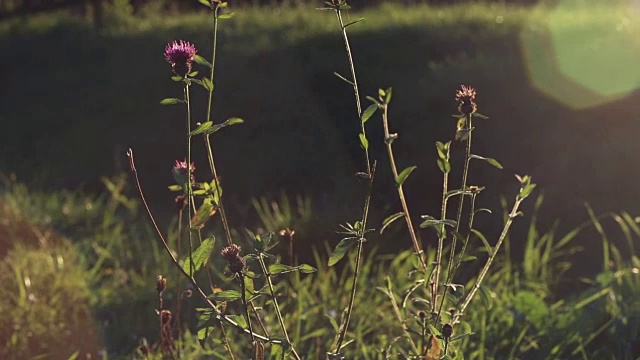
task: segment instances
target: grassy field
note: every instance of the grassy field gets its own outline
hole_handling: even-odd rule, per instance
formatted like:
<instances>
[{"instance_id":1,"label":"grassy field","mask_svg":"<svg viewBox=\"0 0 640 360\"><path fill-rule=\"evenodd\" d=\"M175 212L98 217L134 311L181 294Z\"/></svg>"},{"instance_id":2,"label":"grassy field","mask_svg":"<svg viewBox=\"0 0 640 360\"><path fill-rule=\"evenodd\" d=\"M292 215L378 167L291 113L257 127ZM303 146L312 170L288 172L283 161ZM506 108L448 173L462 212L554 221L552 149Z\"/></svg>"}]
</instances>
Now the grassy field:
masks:
<instances>
[{"instance_id":1,"label":"grassy field","mask_svg":"<svg viewBox=\"0 0 640 360\"><path fill-rule=\"evenodd\" d=\"M582 202L589 201L597 213L624 209L633 214L639 211L636 184L640 169L634 165L640 146L635 137L640 109L640 91L623 85L640 81L637 68L625 67L639 50L640 16L628 6L587 6L526 8L480 5L445 7L389 5L348 14L354 20L362 16L368 20L349 28L363 96L376 93L378 88L393 86L392 127L401 136L394 146L401 166L419 165L407 186L416 214L438 213L440 185L433 142L451 137L455 130L455 90L463 83L478 88L479 111L491 118L478 127L477 152L501 160L504 171L472 168L472 176L480 185L489 184L482 201L500 213L499 195L515 192L513 173L530 173L546 195L545 207L533 224L521 223L512 234L511 256L505 256L487 285L495 294L490 312L479 302L471 321L478 336L464 341L470 358L554 358L554 353L579 358L629 358L640 351L633 342L637 333L637 258L601 253L603 238L590 226L569 244L588 250L573 259L573 277L548 276L562 272L566 258L547 259L534 244L556 241L587 218ZM166 191L173 161L184 156L182 113L176 108L159 106L160 99L181 95L161 54L167 42L181 38L195 43L203 56L210 55L210 20L205 14L130 16L125 9L113 8L104 29L96 31L90 23L64 13L0 22L0 62L0 75L5 82L0 100L0 122L7 127L0 134L0 173L16 173L18 180L0 183L3 222L0 228L4 288L24 289L0 304L0 312L20 307L26 324L41 318L74 318L64 329L70 342L81 329L92 328L76 348L105 348L113 357L131 353L141 337L155 337L153 283L158 273L170 274L169 267L141 218L125 182L114 181L108 192L101 177L128 171L125 149L133 146L145 189L167 230L173 226L173 194ZM336 242L335 229L359 207L352 174L364 165L359 150L351 88L331 74L349 72L334 16L307 7L291 8L236 8L234 18L221 23L221 53L217 64L214 120L240 116L247 122L213 139L234 227L273 228L256 214L250 199L258 197L283 203L279 193L300 194L310 203L306 212L289 214L304 245L297 250L302 259L315 262L313 244L324 257L324 241ZM290 311L311 314L291 324L310 359L328 346L331 322L322 314L338 311L348 293L335 297L335 289L344 288L347 273L320 267L318 275L293 280L301 290L300 300L284 304ZM354 334L362 348L349 350L371 359L398 334L386 295L363 282L355 317ZM24 274L45 274L38 282L55 283L56 302L48 305L55 310L65 301L77 304L77 312L29 312L31 301ZM378 178L371 217L375 223L397 210L392 177ZM384 285L387 260L392 273L408 272L407 254L395 261L371 255L364 271L375 284ZM638 239L631 234L634 220L605 223L611 245L624 250ZM31 356L50 351L59 338L38 337L42 344L27 343L20 334L11 348ZM380 173L388 174L380 122L371 126L372 156L380 161ZM381 254L409 247L400 229L378 243ZM56 321L39 324L38 334L61 332ZM482 225L490 235L501 225L500 215ZM412 283L399 281L393 285L399 295ZM322 323L316 343L306 336ZM195 93L194 101L201 110L206 96ZM591 279L576 287L575 273ZM207 163L202 151L195 151L197 164ZM381 318L368 318L372 308L381 310ZM612 45L625 51L606 56ZM624 70L624 76L611 72L614 65ZM569 247L554 248L554 253L571 252ZM60 271L60 256L70 265ZM377 332L386 323L390 332ZM523 264L528 257L541 261ZM594 90L594 80L604 85ZM532 203L524 213L533 214ZM30 264L29 258L45 260Z\"/></svg>"}]
</instances>

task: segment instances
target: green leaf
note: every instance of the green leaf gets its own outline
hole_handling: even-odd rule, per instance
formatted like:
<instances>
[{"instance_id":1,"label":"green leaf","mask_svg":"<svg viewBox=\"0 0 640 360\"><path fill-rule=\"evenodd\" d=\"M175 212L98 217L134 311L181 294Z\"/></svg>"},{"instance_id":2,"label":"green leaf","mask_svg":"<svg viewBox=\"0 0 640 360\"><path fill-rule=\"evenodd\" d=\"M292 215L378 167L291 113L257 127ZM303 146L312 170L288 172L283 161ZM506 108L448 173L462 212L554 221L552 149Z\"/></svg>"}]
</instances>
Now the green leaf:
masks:
<instances>
[{"instance_id":1,"label":"green leaf","mask_svg":"<svg viewBox=\"0 0 640 360\"><path fill-rule=\"evenodd\" d=\"M503 166L496 160L492 158L483 157L478 155L472 154L470 157L470 159L476 159L483 160L487 162L495 167L499 169L503 169Z\"/></svg>"},{"instance_id":2,"label":"green leaf","mask_svg":"<svg viewBox=\"0 0 640 360\"><path fill-rule=\"evenodd\" d=\"M362 146L364 150L368 150L369 143L366 137L363 133L360 133L359 136L360 141Z\"/></svg>"},{"instance_id":3,"label":"green leaf","mask_svg":"<svg viewBox=\"0 0 640 360\"><path fill-rule=\"evenodd\" d=\"M205 200L201 206L196 212L191 220L191 229L201 229L210 217L214 215L216 210L213 204L209 200Z\"/></svg>"},{"instance_id":4,"label":"green leaf","mask_svg":"<svg viewBox=\"0 0 640 360\"><path fill-rule=\"evenodd\" d=\"M185 101L175 98L165 98L159 103L162 105L170 105L179 103L183 103Z\"/></svg>"},{"instance_id":5,"label":"green leaf","mask_svg":"<svg viewBox=\"0 0 640 360\"><path fill-rule=\"evenodd\" d=\"M210 79L205 77L203 77L202 80L203 87L210 92L212 92L214 88L214 86Z\"/></svg>"},{"instance_id":6,"label":"green leaf","mask_svg":"<svg viewBox=\"0 0 640 360\"><path fill-rule=\"evenodd\" d=\"M180 185L174 184L175 185L171 185L167 188L171 191L182 191L183 189L184 188Z\"/></svg>"},{"instance_id":7,"label":"green leaf","mask_svg":"<svg viewBox=\"0 0 640 360\"><path fill-rule=\"evenodd\" d=\"M529 196L536 186L536 184L529 184L522 188L518 196L520 199L524 199Z\"/></svg>"},{"instance_id":8,"label":"green leaf","mask_svg":"<svg viewBox=\"0 0 640 360\"><path fill-rule=\"evenodd\" d=\"M191 276L205 265L209 258L212 251L213 251L215 244L215 237L212 236L205 239L196 250L192 252L193 264L193 269L191 269L191 260L188 256L184 261L183 270Z\"/></svg>"},{"instance_id":9,"label":"green leaf","mask_svg":"<svg viewBox=\"0 0 640 360\"><path fill-rule=\"evenodd\" d=\"M346 28L357 23L361 22L365 20L365 18L360 18L358 19L353 21L346 24L345 24L343 28Z\"/></svg>"},{"instance_id":10,"label":"green leaf","mask_svg":"<svg viewBox=\"0 0 640 360\"><path fill-rule=\"evenodd\" d=\"M488 119L490 118L477 112L472 114L473 117L486 120L487 119Z\"/></svg>"},{"instance_id":11,"label":"green leaf","mask_svg":"<svg viewBox=\"0 0 640 360\"><path fill-rule=\"evenodd\" d=\"M211 69L213 68L213 65L204 58L203 56L197 54L194 56L194 60L197 64L206 66Z\"/></svg>"},{"instance_id":12,"label":"green leaf","mask_svg":"<svg viewBox=\"0 0 640 360\"><path fill-rule=\"evenodd\" d=\"M406 168L397 176L396 181L397 186L402 186L403 184L411 173L418 167L416 166L411 166Z\"/></svg>"},{"instance_id":13,"label":"green leaf","mask_svg":"<svg viewBox=\"0 0 640 360\"><path fill-rule=\"evenodd\" d=\"M248 328L246 320L244 316L242 315L227 315L226 317L230 319L239 325L241 328L246 329Z\"/></svg>"},{"instance_id":14,"label":"green leaf","mask_svg":"<svg viewBox=\"0 0 640 360\"><path fill-rule=\"evenodd\" d=\"M243 278L245 293L245 298L247 299L251 298L254 294L255 292L254 283L252 278L248 276L244 276Z\"/></svg>"},{"instance_id":15,"label":"green leaf","mask_svg":"<svg viewBox=\"0 0 640 360\"><path fill-rule=\"evenodd\" d=\"M227 290L215 293L214 293L206 297L215 301L225 301L229 302L241 299L242 295L239 291L233 290Z\"/></svg>"},{"instance_id":16,"label":"green leaf","mask_svg":"<svg viewBox=\"0 0 640 360\"><path fill-rule=\"evenodd\" d=\"M292 272L297 271L304 273L312 273L318 270L308 264L304 264L297 266L291 266L283 264L277 264L271 264L268 269L268 271L271 275L275 275Z\"/></svg>"},{"instance_id":17,"label":"green leaf","mask_svg":"<svg viewBox=\"0 0 640 360\"><path fill-rule=\"evenodd\" d=\"M329 259L328 264L330 266L332 266L339 262L345 255L348 250L356 244L358 238L352 237L348 237L350 238L345 238L341 240L334 250Z\"/></svg>"},{"instance_id":18,"label":"green leaf","mask_svg":"<svg viewBox=\"0 0 640 360\"><path fill-rule=\"evenodd\" d=\"M367 122L376 111L377 111L378 107L376 104L372 104L363 112L361 120L363 124Z\"/></svg>"},{"instance_id":19,"label":"green leaf","mask_svg":"<svg viewBox=\"0 0 640 360\"><path fill-rule=\"evenodd\" d=\"M336 72L334 72L334 75L338 77L340 79L348 83L353 86L354 84L354 83L346 78L340 74Z\"/></svg>"},{"instance_id":20,"label":"green leaf","mask_svg":"<svg viewBox=\"0 0 640 360\"><path fill-rule=\"evenodd\" d=\"M172 76L171 79L176 82L179 82L183 80L184 78L181 76L179 76L175 75L177 76Z\"/></svg>"},{"instance_id":21,"label":"green leaf","mask_svg":"<svg viewBox=\"0 0 640 360\"><path fill-rule=\"evenodd\" d=\"M278 263L276 264L271 264L268 269L268 271L271 275L275 275L285 273L292 272L296 270L296 267L291 266L283 264Z\"/></svg>"},{"instance_id":22,"label":"green leaf","mask_svg":"<svg viewBox=\"0 0 640 360\"><path fill-rule=\"evenodd\" d=\"M198 0L199 2L200 3L208 7L208 8L212 8L211 7L212 4L210 0Z\"/></svg>"},{"instance_id":23,"label":"green leaf","mask_svg":"<svg viewBox=\"0 0 640 360\"><path fill-rule=\"evenodd\" d=\"M479 238L485 247L485 248L490 257L493 252L493 248L490 245L483 233L475 229L470 230Z\"/></svg>"},{"instance_id":24,"label":"green leaf","mask_svg":"<svg viewBox=\"0 0 640 360\"><path fill-rule=\"evenodd\" d=\"M396 220L404 216L404 212L398 212L389 216L383 220L381 229L380 230L380 234L382 234L387 227Z\"/></svg>"},{"instance_id":25,"label":"green leaf","mask_svg":"<svg viewBox=\"0 0 640 360\"><path fill-rule=\"evenodd\" d=\"M442 159L438 159L437 162L437 164L441 172L445 173L443 174L448 174L451 170L451 166L449 162L449 161Z\"/></svg>"},{"instance_id":26,"label":"green leaf","mask_svg":"<svg viewBox=\"0 0 640 360\"><path fill-rule=\"evenodd\" d=\"M202 348L203 347L204 349L206 339L214 332L215 328L214 326L205 326L199 329L198 330L197 337L199 342Z\"/></svg>"},{"instance_id":27,"label":"green leaf","mask_svg":"<svg viewBox=\"0 0 640 360\"><path fill-rule=\"evenodd\" d=\"M194 130L190 132L191 137L192 136L204 133L208 131L213 125L213 123L212 121L208 121L206 122L201 124Z\"/></svg>"},{"instance_id":28,"label":"green leaf","mask_svg":"<svg viewBox=\"0 0 640 360\"><path fill-rule=\"evenodd\" d=\"M384 100L385 104L389 104L391 100L392 96L392 88L388 88L385 92L385 96Z\"/></svg>"},{"instance_id":29,"label":"green leaf","mask_svg":"<svg viewBox=\"0 0 640 360\"><path fill-rule=\"evenodd\" d=\"M223 14L218 15L218 18L221 19L230 19L234 16L234 12L229 12L231 13Z\"/></svg>"},{"instance_id":30,"label":"green leaf","mask_svg":"<svg viewBox=\"0 0 640 360\"><path fill-rule=\"evenodd\" d=\"M317 269L307 264L302 264L298 266L300 272L305 274L317 272Z\"/></svg>"},{"instance_id":31,"label":"green leaf","mask_svg":"<svg viewBox=\"0 0 640 360\"><path fill-rule=\"evenodd\" d=\"M271 345L270 359L279 360L284 359L285 357L284 348L281 344L277 344L273 343Z\"/></svg>"}]
</instances>

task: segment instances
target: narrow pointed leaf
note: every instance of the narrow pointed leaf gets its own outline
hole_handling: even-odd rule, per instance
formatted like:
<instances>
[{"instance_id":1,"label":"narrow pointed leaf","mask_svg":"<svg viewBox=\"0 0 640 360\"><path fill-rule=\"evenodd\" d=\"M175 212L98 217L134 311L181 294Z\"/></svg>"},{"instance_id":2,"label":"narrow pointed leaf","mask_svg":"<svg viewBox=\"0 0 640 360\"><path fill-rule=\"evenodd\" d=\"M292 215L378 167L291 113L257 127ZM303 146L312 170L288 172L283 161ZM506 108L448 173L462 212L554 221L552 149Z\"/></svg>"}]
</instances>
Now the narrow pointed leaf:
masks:
<instances>
[{"instance_id":1,"label":"narrow pointed leaf","mask_svg":"<svg viewBox=\"0 0 640 360\"><path fill-rule=\"evenodd\" d=\"M346 78L340 74L336 72L334 72L334 75L338 77L340 79L348 83L353 86L354 84L354 83Z\"/></svg>"},{"instance_id":2,"label":"narrow pointed leaf","mask_svg":"<svg viewBox=\"0 0 640 360\"><path fill-rule=\"evenodd\" d=\"M194 130L190 132L191 137L192 136L204 133L208 131L213 125L213 122L209 121L206 122L201 124Z\"/></svg>"},{"instance_id":3,"label":"narrow pointed leaf","mask_svg":"<svg viewBox=\"0 0 640 360\"><path fill-rule=\"evenodd\" d=\"M362 146L364 150L368 150L369 143L366 137L363 133L360 133L359 136L360 141Z\"/></svg>"},{"instance_id":4,"label":"narrow pointed leaf","mask_svg":"<svg viewBox=\"0 0 640 360\"><path fill-rule=\"evenodd\" d=\"M175 98L165 98L159 103L162 105L170 105L184 102L185 101Z\"/></svg>"},{"instance_id":5,"label":"narrow pointed leaf","mask_svg":"<svg viewBox=\"0 0 640 360\"><path fill-rule=\"evenodd\" d=\"M378 107L376 104L373 104L366 108L362 115L362 119L361 120L363 124L367 122L376 111L377 111Z\"/></svg>"},{"instance_id":6,"label":"narrow pointed leaf","mask_svg":"<svg viewBox=\"0 0 640 360\"><path fill-rule=\"evenodd\" d=\"M503 167L496 159L484 157L477 155L474 154L469 157L472 159L476 159L483 160L487 162L493 166L499 169L503 169Z\"/></svg>"},{"instance_id":7,"label":"narrow pointed leaf","mask_svg":"<svg viewBox=\"0 0 640 360\"><path fill-rule=\"evenodd\" d=\"M237 300L241 298L242 296L240 292L235 290L227 290L219 292L210 295L206 297L215 301L227 301L229 302Z\"/></svg>"},{"instance_id":8,"label":"narrow pointed leaf","mask_svg":"<svg viewBox=\"0 0 640 360\"><path fill-rule=\"evenodd\" d=\"M350 238L346 238L341 241L336 247L330 257L328 263L329 266L332 266L339 262L345 255L348 250L356 244L357 238L351 237Z\"/></svg>"},{"instance_id":9,"label":"narrow pointed leaf","mask_svg":"<svg viewBox=\"0 0 640 360\"><path fill-rule=\"evenodd\" d=\"M412 166L404 169L398 176L396 180L397 187L398 186L402 186L402 185L406 180L411 173L417 168L416 166Z\"/></svg>"},{"instance_id":10,"label":"narrow pointed leaf","mask_svg":"<svg viewBox=\"0 0 640 360\"><path fill-rule=\"evenodd\" d=\"M203 56L195 54L197 55L194 56L194 60L197 64L206 66L211 69L212 68L213 68L212 64L206 60ZM205 1L207 0L203 0L201 1Z\"/></svg>"},{"instance_id":11,"label":"narrow pointed leaf","mask_svg":"<svg viewBox=\"0 0 640 360\"><path fill-rule=\"evenodd\" d=\"M387 227L396 220L404 216L404 212L398 212L389 216L383 220L381 229L380 230L380 234L382 234Z\"/></svg>"},{"instance_id":12,"label":"narrow pointed leaf","mask_svg":"<svg viewBox=\"0 0 640 360\"><path fill-rule=\"evenodd\" d=\"M365 20L365 18L360 18L356 20L355 20L344 25L344 28L346 28L357 23L361 22Z\"/></svg>"}]
</instances>

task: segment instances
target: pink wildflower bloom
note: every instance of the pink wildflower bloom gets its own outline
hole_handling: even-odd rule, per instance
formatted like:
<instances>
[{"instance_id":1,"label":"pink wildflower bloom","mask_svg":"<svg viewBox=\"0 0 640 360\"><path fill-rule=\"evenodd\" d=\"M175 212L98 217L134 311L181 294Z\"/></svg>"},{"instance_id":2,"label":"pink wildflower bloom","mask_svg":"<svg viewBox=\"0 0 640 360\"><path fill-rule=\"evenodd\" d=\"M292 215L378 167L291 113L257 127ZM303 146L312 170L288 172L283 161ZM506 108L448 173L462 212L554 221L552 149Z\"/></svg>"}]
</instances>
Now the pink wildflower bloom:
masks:
<instances>
[{"instance_id":1,"label":"pink wildflower bloom","mask_svg":"<svg viewBox=\"0 0 640 360\"><path fill-rule=\"evenodd\" d=\"M172 65L172 69L175 74L179 76L185 76L192 71L192 63L197 52L197 50L193 44L181 40L168 44L165 49L164 54L167 61Z\"/></svg>"}]
</instances>

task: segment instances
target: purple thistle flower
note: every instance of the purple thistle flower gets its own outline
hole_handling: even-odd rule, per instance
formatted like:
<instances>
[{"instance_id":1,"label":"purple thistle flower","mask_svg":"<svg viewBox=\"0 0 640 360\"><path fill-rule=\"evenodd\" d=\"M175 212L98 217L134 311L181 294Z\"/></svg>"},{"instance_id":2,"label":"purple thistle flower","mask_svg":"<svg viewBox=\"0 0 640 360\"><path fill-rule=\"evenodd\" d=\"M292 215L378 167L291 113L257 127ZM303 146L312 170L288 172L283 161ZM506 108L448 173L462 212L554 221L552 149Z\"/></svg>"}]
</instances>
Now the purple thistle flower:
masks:
<instances>
[{"instance_id":1,"label":"purple thistle flower","mask_svg":"<svg viewBox=\"0 0 640 360\"><path fill-rule=\"evenodd\" d=\"M473 87L469 86L461 85L461 90L457 90L455 99L459 104L458 110L464 115L469 115L475 113L477 109L477 104L475 103L476 91Z\"/></svg>"},{"instance_id":2,"label":"purple thistle flower","mask_svg":"<svg viewBox=\"0 0 640 360\"><path fill-rule=\"evenodd\" d=\"M193 44L181 40L168 44L165 48L164 55L167 61L172 65L172 69L175 74L179 76L185 76L191 72L193 60L197 50Z\"/></svg>"},{"instance_id":3,"label":"purple thistle flower","mask_svg":"<svg viewBox=\"0 0 640 360\"><path fill-rule=\"evenodd\" d=\"M195 164L192 162L190 166L186 165L188 164L186 160L182 161L176 160L174 165L172 171L174 178L179 185L185 185L190 177L191 179L191 183L195 182L194 174L195 168ZM188 171L190 171L190 176L188 175Z\"/></svg>"}]
</instances>

